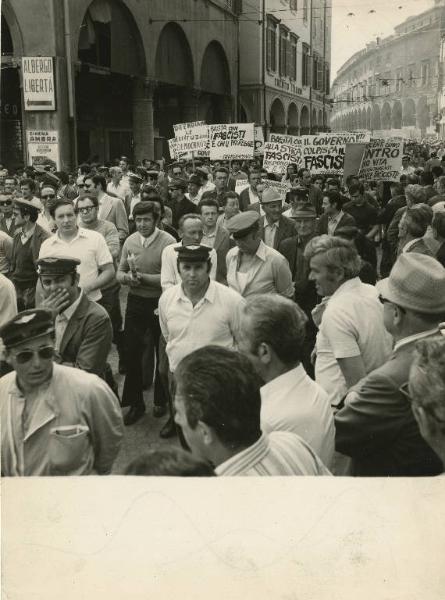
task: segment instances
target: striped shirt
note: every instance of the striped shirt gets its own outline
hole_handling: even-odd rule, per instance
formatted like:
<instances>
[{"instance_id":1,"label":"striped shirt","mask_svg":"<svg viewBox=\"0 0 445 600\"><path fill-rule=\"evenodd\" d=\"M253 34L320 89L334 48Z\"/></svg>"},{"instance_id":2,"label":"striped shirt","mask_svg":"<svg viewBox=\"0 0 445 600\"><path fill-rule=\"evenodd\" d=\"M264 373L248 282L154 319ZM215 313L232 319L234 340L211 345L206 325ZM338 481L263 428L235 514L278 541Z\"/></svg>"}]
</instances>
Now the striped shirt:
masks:
<instances>
[{"instance_id":1,"label":"striped shirt","mask_svg":"<svg viewBox=\"0 0 445 600\"><path fill-rule=\"evenodd\" d=\"M281 476L304 475L327 475L331 474L312 449L303 439L296 434L290 432L276 431L267 435L263 433L257 442L216 467L214 472L219 476Z\"/></svg>"}]
</instances>

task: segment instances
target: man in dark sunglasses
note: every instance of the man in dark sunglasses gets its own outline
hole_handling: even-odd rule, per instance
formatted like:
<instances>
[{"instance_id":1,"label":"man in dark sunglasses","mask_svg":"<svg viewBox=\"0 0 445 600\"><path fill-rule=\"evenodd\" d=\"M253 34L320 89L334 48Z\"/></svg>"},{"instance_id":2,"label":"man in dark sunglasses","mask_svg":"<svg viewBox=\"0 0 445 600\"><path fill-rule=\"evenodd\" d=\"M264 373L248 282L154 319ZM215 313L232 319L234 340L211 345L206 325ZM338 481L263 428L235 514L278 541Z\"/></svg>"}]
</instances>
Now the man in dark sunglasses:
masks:
<instances>
[{"instance_id":1,"label":"man in dark sunglasses","mask_svg":"<svg viewBox=\"0 0 445 600\"><path fill-rule=\"evenodd\" d=\"M35 476L104 474L109 473L120 448L123 431L121 411L117 399L106 384L97 376L68 366L55 364L53 360L55 349L55 329L52 311L40 309L34 309L20 313L0 328L0 336L6 351L6 360L14 370L0 379L0 416L2 424L1 437L1 476Z\"/></svg>"},{"instance_id":2,"label":"man in dark sunglasses","mask_svg":"<svg viewBox=\"0 0 445 600\"><path fill-rule=\"evenodd\" d=\"M0 194L0 230L7 234L11 237L13 237L18 227L16 224L14 215L13 214L13 199L12 195L4 194Z\"/></svg>"}]
</instances>

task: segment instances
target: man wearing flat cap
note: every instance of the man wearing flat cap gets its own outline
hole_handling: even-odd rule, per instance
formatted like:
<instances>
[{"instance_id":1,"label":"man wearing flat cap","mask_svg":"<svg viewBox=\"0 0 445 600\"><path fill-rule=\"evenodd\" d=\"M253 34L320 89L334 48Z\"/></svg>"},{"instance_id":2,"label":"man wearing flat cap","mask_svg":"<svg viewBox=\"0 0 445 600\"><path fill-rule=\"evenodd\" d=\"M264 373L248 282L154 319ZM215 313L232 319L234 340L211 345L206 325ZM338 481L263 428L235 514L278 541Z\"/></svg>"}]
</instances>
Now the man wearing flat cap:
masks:
<instances>
[{"instance_id":1,"label":"man wearing flat cap","mask_svg":"<svg viewBox=\"0 0 445 600\"><path fill-rule=\"evenodd\" d=\"M52 311L55 318L55 349L57 353L57 361L103 377L105 373L107 357L111 348L112 338L112 328L110 319L106 310L101 306L87 297L79 288L79 276L76 270L81 261L79 259L61 256L43 258L37 261L38 272L44 298L40 306Z\"/></svg>"},{"instance_id":2,"label":"man wearing flat cap","mask_svg":"<svg viewBox=\"0 0 445 600\"><path fill-rule=\"evenodd\" d=\"M393 336L395 343L392 354L384 364L370 373L348 391L344 407L335 415L336 429L336 449L352 458L352 471L354 475L367 476L427 476L439 474L442 470L441 461L422 438L413 414L410 400L404 391L409 378L409 372L413 359L416 342L435 336L439 333L439 324L445 320L445 269L432 257L415 253L404 253L399 257L388 278L379 282L378 287L384 310L383 316L386 329Z\"/></svg>"},{"instance_id":3,"label":"man wearing flat cap","mask_svg":"<svg viewBox=\"0 0 445 600\"><path fill-rule=\"evenodd\" d=\"M53 358L55 353L53 313L39 308L22 312L0 328L0 338L5 349L5 359L15 369L0 379L0 415L2 424L1 439L1 470L3 476L37 476L106 474L110 472L114 461L119 451L123 432L122 416L117 399L105 382L95 375L68 366L55 364Z\"/></svg>"},{"instance_id":4,"label":"man wearing flat cap","mask_svg":"<svg viewBox=\"0 0 445 600\"><path fill-rule=\"evenodd\" d=\"M23 198L15 198L13 208L15 223L17 230L13 240L11 263L11 279L16 287L18 310L24 310L35 306L35 297L37 278L36 266L41 246L51 235L36 223L40 213L41 204L37 197L27 201ZM20 227L21 233L17 231Z\"/></svg>"},{"instance_id":5,"label":"man wearing flat cap","mask_svg":"<svg viewBox=\"0 0 445 600\"><path fill-rule=\"evenodd\" d=\"M254 211L246 211L233 216L227 223L226 228L235 241L236 247L230 249L226 256L228 285L245 297L253 294L266 293L277 293L290 298L294 296L294 289L291 272L287 260L276 250L268 246L261 240L260 225L260 214Z\"/></svg>"},{"instance_id":6,"label":"man wearing flat cap","mask_svg":"<svg viewBox=\"0 0 445 600\"><path fill-rule=\"evenodd\" d=\"M296 235L295 225L292 220L287 217L282 215L282 199L280 194L272 188L267 188L263 191L260 204L265 214L260 220L260 231L263 242L270 247L277 250L280 244L283 240Z\"/></svg>"},{"instance_id":7,"label":"man wearing flat cap","mask_svg":"<svg viewBox=\"0 0 445 600\"><path fill-rule=\"evenodd\" d=\"M217 345L229 348L235 348L235 337L239 321L239 308L244 302L240 294L217 282L210 279L209 273L211 268L210 257L211 248L202 245L190 246L179 246L175 248L177 254L178 270L182 281L164 291L159 302L159 314L161 330L165 340L172 381L175 370L182 359L193 351L206 345ZM170 416L173 425L173 411ZM170 398L174 398L173 392Z\"/></svg>"}]
</instances>

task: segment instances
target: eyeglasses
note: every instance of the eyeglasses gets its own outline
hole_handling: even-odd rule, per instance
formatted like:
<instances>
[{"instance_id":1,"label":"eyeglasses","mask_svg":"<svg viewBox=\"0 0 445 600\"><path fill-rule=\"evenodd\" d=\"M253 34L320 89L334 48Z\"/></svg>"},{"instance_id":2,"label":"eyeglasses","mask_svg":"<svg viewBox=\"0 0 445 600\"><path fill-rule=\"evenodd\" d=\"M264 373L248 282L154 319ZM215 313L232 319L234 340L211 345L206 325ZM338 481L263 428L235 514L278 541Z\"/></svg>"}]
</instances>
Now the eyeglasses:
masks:
<instances>
[{"instance_id":1,"label":"eyeglasses","mask_svg":"<svg viewBox=\"0 0 445 600\"><path fill-rule=\"evenodd\" d=\"M77 184L78 189L79 188L81 188L85 187L85 184Z\"/></svg>"},{"instance_id":2,"label":"eyeglasses","mask_svg":"<svg viewBox=\"0 0 445 600\"><path fill-rule=\"evenodd\" d=\"M37 354L40 359L47 360L53 358L54 354L54 346L46 346L39 349L35 351L27 351L19 352L14 355L16 360L20 364L24 364L30 361Z\"/></svg>"},{"instance_id":3,"label":"eyeglasses","mask_svg":"<svg viewBox=\"0 0 445 600\"><path fill-rule=\"evenodd\" d=\"M8 206L12 205L12 200L5 200L7 201L2 201L0 202L0 206Z\"/></svg>"},{"instance_id":4,"label":"eyeglasses","mask_svg":"<svg viewBox=\"0 0 445 600\"><path fill-rule=\"evenodd\" d=\"M77 209L77 212L81 214L87 214L91 212L91 211L97 207L91 205L90 206L82 207Z\"/></svg>"},{"instance_id":5,"label":"eyeglasses","mask_svg":"<svg viewBox=\"0 0 445 600\"><path fill-rule=\"evenodd\" d=\"M41 199L52 199L56 198L56 196L52 194L48 195L43 195L42 194Z\"/></svg>"}]
</instances>

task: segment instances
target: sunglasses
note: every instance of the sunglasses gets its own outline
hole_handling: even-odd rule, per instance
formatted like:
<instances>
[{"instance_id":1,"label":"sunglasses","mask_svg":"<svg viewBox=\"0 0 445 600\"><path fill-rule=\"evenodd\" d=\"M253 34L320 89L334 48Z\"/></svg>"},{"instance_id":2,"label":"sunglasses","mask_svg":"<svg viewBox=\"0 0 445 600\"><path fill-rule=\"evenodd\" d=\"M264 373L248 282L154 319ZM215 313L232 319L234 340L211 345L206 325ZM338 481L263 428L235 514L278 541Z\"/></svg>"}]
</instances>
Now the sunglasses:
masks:
<instances>
[{"instance_id":1,"label":"sunglasses","mask_svg":"<svg viewBox=\"0 0 445 600\"><path fill-rule=\"evenodd\" d=\"M2 201L0 202L0 206L8 206L12 205L12 201L10 200L5 200L7 201Z\"/></svg>"},{"instance_id":2,"label":"sunglasses","mask_svg":"<svg viewBox=\"0 0 445 600\"><path fill-rule=\"evenodd\" d=\"M56 197L56 196L51 194L49 195L43 195L42 194L41 199L55 199Z\"/></svg>"},{"instance_id":3,"label":"sunglasses","mask_svg":"<svg viewBox=\"0 0 445 600\"><path fill-rule=\"evenodd\" d=\"M40 359L47 360L53 358L54 354L54 346L46 346L39 349L35 351L27 351L19 352L14 355L16 360L20 364L24 364L30 361L37 354Z\"/></svg>"},{"instance_id":4,"label":"sunglasses","mask_svg":"<svg viewBox=\"0 0 445 600\"><path fill-rule=\"evenodd\" d=\"M78 189L79 188L81 188L85 187L85 184L77 184Z\"/></svg>"}]
</instances>

